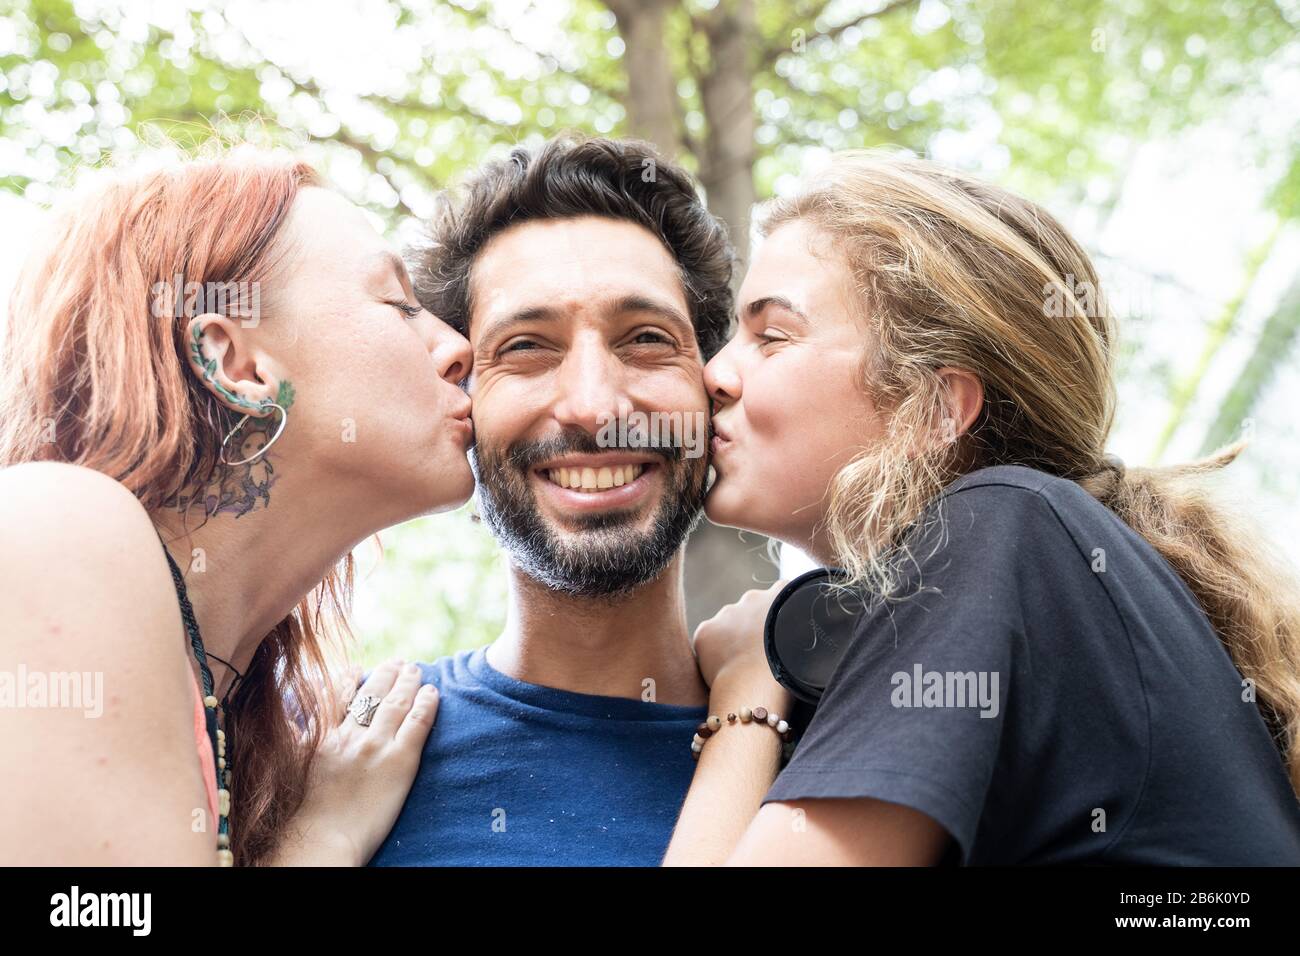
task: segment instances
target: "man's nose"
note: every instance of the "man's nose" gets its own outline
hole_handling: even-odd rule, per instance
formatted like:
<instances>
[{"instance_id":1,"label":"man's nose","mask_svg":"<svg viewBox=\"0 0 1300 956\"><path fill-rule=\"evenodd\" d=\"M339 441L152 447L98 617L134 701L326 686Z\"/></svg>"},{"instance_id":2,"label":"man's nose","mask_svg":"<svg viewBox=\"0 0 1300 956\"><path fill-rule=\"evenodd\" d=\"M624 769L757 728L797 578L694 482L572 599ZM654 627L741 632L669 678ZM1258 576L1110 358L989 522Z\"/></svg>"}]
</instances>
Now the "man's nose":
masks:
<instances>
[{"instance_id":1,"label":"man's nose","mask_svg":"<svg viewBox=\"0 0 1300 956\"><path fill-rule=\"evenodd\" d=\"M621 402L625 397L625 369L607 343L594 337L583 337L572 345L562 362L556 380L556 395L553 414L560 425L578 427L594 435L618 413Z\"/></svg>"}]
</instances>

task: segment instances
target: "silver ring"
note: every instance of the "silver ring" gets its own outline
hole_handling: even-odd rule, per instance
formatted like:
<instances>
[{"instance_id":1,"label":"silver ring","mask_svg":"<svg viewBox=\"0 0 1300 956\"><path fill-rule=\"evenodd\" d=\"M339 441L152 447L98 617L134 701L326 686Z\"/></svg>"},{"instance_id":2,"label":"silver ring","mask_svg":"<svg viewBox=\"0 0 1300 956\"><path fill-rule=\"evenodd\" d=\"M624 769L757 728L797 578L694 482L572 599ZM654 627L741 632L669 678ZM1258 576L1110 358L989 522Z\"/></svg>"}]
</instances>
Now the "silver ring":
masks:
<instances>
[{"instance_id":1,"label":"silver ring","mask_svg":"<svg viewBox=\"0 0 1300 956\"><path fill-rule=\"evenodd\" d=\"M364 727L369 727L383 698L369 695L357 695L351 702L348 709L350 714L358 724Z\"/></svg>"}]
</instances>

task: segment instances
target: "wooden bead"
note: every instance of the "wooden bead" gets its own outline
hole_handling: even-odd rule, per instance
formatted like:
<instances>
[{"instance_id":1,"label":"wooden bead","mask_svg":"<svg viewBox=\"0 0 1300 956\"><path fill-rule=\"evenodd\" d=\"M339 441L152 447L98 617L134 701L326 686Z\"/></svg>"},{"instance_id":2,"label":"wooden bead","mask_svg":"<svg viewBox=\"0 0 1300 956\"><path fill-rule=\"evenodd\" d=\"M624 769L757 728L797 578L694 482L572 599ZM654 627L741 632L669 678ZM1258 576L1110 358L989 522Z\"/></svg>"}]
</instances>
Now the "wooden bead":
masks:
<instances>
[{"instance_id":1,"label":"wooden bead","mask_svg":"<svg viewBox=\"0 0 1300 956\"><path fill-rule=\"evenodd\" d=\"M693 741L691 745L691 749L694 754L699 754L702 750L702 744L698 742Z\"/></svg>"},{"instance_id":2,"label":"wooden bead","mask_svg":"<svg viewBox=\"0 0 1300 956\"><path fill-rule=\"evenodd\" d=\"M225 770L226 766L226 762L224 757L218 757L218 770Z\"/></svg>"},{"instance_id":3,"label":"wooden bead","mask_svg":"<svg viewBox=\"0 0 1300 956\"><path fill-rule=\"evenodd\" d=\"M747 706L741 709L739 716L742 723L746 723L750 722L752 716L752 712Z\"/></svg>"},{"instance_id":4,"label":"wooden bead","mask_svg":"<svg viewBox=\"0 0 1300 956\"><path fill-rule=\"evenodd\" d=\"M216 709L218 705L218 702L215 696L209 695L204 698L204 706L210 709Z\"/></svg>"},{"instance_id":5,"label":"wooden bead","mask_svg":"<svg viewBox=\"0 0 1300 956\"><path fill-rule=\"evenodd\" d=\"M728 723L734 725L738 718L736 713L732 712L733 713L728 713L727 718Z\"/></svg>"},{"instance_id":6,"label":"wooden bead","mask_svg":"<svg viewBox=\"0 0 1300 956\"><path fill-rule=\"evenodd\" d=\"M753 719L761 722L766 721L768 714L767 710L763 707L760 706L753 709L752 714Z\"/></svg>"},{"instance_id":7,"label":"wooden bead","mask_svg":"<svg viewBox=\"0 0 1300 956\"><path fill-rule=\"evenodd\" d=\"M220 728L218 728L216 732L218 741L220 743L224 743L226 739L225 731Z\"/></svg>"},{"instance_id":8,"label":"wooden bead","mask_svg":"<svg viewBox=\"0 0 1300 956\"><path fill-rule=\"evenodd\" d=\"M234 863L233 853L228 849L222 849L217 852L219 865L223 867L233 867Z\"/></svg>"},{"instance_id":9,"label":"wooden bead","mask_svg":"<svg viewBox=\"0 0 1300 956\"><path fill-rule=\"evenodd\" d=\"M767 724L772 727L776 727L779 721L779 717L774 713L769 713L766 719Z\"/></svg>"},{"instance_id":10,"label":"wooden bead","mask_svg":"<svg viewBox=\"0 0 1300 956\"><path fill-rule=\"evenodd\" d=\"M789 725L787 721L781 719L776 725L778 733L785 735L789 729Z\"/></svg>"},{"instance_id":11,"label":"wooden bead","mask_svg":"<svg viewBox=\"0 0 1300 956\"><path fill-rule=\"evenodd\" d=\"M717 731L721 726L721 718L715 715L708 716L707 724L712 731Z\"/></svg>"},{"instance_id":12,"label":"wooden bead","mask_svg":"<svg viewBox=\"0 0 1300 956\"><path fill-rule=\"evenodd\" d=\"M697 726L696 735L706 739L713 735L713 730L709 727L707 723L702 722Z\"/></svg>"},{"instance_id":13,"label":"wooden bead","mask_svg":"<svg viewBox=\"0 0 1300 956\"><path fill-rule=\"evenodd\" d=\"M218 806L220 816L228 817L230 813L230 791L223 788L218 790Z\"/></svg>"},{"instance_id":14,"label":"wooden bead","mask_svg":"<svg viewBox=\"0 0 1300 956\"><path fill-rule=\"evenodd\" d=\"M705 741L704 737L697 733L693 738L693 745L696 745L702 747Z\"/></svg>"}]
</instances>

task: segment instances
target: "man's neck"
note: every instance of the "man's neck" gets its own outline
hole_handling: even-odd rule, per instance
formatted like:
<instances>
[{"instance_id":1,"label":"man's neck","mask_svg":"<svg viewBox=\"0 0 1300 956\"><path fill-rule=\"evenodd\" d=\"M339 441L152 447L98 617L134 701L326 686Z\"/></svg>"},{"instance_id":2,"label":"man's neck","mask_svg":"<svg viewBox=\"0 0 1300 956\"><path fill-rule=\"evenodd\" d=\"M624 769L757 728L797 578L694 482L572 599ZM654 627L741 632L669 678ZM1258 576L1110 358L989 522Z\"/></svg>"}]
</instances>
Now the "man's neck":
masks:
<instances>
[{"instance_id":1,"label":"man's neck","mask_svg":"<svg viewBox=\"0 0 1300 956\"><path fill-rule=\"evenodd\" d=\"M566 595L547 588L511 565L509 615L504 633L486 652L493 668L520 681L577 693L649 700L665 704L703 706L709 693L698 672L687 629L682 573L683 557L680 552L658 578L629 593L609 599Z\"/></svg>"}]
</instances>

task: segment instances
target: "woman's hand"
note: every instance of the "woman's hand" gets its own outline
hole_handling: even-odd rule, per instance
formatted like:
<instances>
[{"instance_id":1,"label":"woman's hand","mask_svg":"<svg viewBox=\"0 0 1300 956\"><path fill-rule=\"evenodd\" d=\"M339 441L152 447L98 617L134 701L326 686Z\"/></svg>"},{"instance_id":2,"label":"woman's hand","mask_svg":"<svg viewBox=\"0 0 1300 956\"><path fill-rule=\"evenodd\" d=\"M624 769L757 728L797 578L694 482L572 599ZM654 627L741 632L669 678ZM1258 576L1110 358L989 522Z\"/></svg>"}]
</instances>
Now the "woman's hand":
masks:
<instances>
[{"instance_id":1,"label":"woman's hand","mask_svg":"<svg viewBox=\"0 0 1300 956\"><path fill-rule=\"evenodd\" d=\"M391 660L373 670L356 694L382 698L369 727L360 725L351 713L325 737L314 758L303 805L291 821L285 838L272 861L272 865L365 865L390 831L403 805L419 765L422 749L438 712L438 693L431 684L420 685L421 673L417 664Z\"/></svg>"},{"instance_id":2,"label":"woman's hand","mask_svg":"<svg viewBox=\"0 0 1300 956\"><path fill-rule=\"evenodd\" d=\"M719 685L732 683L779 687L770 673L763 646L763 632L768 611L774 599L787 582L782 579L767 589L746 591L737 602L724 606L714 617L698 626L695 633L694 647L700 672L705 682L716 692Z\"/></svg>"},{"instance_id":3,"label":"woman's hand","mask_svg":"<svg viewBox=\"0 0 1300 956\"><path fill-rule=\"evenodd\" d=\"M719 865L727 860L756 813L780 766L781 738L755 720L747 727L743 721L733 725L729 722L707 738L663 864L668 865ZM696 629L695 650L701 675L710 687L708 713L719 718L761 706L782 719L788 715L793 696L773 678L763 648L763 632L768 610L786 581L779 581L768 589L747 591L736 603L726 606Z\"/></svg>"}]
</instances>

